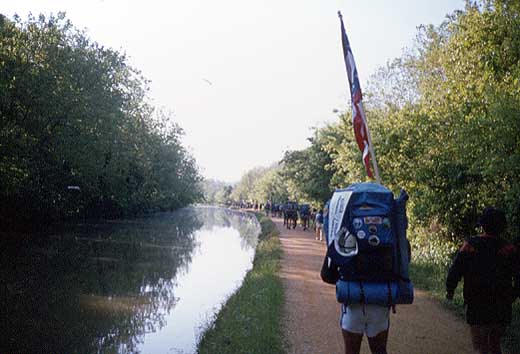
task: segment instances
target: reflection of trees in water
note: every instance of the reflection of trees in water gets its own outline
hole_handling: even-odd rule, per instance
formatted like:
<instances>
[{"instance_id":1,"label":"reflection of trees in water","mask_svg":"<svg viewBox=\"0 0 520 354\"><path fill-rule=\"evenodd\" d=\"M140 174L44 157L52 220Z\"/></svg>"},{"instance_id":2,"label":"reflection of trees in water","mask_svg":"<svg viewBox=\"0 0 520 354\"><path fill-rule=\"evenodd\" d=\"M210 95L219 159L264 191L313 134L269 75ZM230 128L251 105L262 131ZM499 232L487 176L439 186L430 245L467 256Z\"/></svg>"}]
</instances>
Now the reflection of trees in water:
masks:
<instances>
[{"instance_id":1,"label":"reflection of trees in water","mask_svg":"<svg viewBox=\"0 0 520 354\"><path fill-rule=\"evenodd\" d=\"M165 317L176 304L174 293L176 276L189 267L195 247L194 231L202 228L229 227L237 229L241 236L242 248L255 247L259 226L255 218L248 214L222 209L201 207L184 209L173 213L158 214L144 219L74 226L68 233L36 247L34 243L18 244L2 251L0 263L0 277L2 294L6 294L0 324L0 352L71 352L80 353L111 352L135 353L145 334L157 330L165 325Z\"/></svg>"},{"instance_id":2,"label":"reflection of trees in water","mask_svg":"<svg viewBox=\"0 0 520 354\"><path fill-rule=\"evenodd\" d=\"M203 229L211 229L215 227L229 227L235 229L239 232L241 239L241 245L242 249L248 249L255 248L260 230L260 226L255 216L249 213L209 206L201 206L197 208L199 213L199 217L203 222Z\"/></svg>"},{"instance_id":3,"label":"reflection of trees in water","mask_svg":"<svg viewBox=\"0 0 520 354\"><path fill-rule=\"evenodd\" d=\"M173 213L158 215L147 219L75 226L66 234L55 238L50 242L36 247L32 244L15 245L10 251L4 250L1 262L0 279L6 286L6 304L2 316L1 327L0 352L73 352L78 353L117 352L119 347L124 352L134 352L145 333L152 332L165 325L164 316L175 306L174 280L178 271L190 263L195 242L194 232L203 226L193 208Z\"/></svg>"}]
</instances>

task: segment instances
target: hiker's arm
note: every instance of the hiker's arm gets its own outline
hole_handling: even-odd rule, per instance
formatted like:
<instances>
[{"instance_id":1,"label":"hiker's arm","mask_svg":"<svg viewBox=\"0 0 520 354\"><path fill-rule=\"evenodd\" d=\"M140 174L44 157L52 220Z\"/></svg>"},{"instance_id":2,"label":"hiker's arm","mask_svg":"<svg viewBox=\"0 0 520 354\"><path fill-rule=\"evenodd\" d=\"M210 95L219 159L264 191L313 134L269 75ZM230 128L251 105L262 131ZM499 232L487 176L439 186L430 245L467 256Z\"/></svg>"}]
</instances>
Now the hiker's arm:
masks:
<instances>
[{"instance_id":1,"label":"hiker's arm","mask_svg":"<svg viewBox=\"0 0 520 354\"><path fill-rule=\"evenodd\" d=\"M466 257L465 252L458 251L452 264L448 272L446 283L446 298L450 300L453 299L454 293L455 290L464 273L464 261Z\"/></svg>"}]
</instances>

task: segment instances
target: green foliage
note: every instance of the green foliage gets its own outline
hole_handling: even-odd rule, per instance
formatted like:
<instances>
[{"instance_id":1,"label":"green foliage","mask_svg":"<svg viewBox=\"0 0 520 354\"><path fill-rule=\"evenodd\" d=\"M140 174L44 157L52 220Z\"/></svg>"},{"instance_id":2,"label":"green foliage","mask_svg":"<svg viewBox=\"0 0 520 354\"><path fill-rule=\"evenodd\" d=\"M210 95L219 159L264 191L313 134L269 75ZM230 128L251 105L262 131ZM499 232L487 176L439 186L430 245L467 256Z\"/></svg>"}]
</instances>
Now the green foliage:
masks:
<instances>
[{"instance_id":1,"label":"green foliage","mask_svg":"<svg viewBox=\"0 0 520 354\"><path fill-rule=\"evenodd\" d=\"M440 239L438 245L453 242L474 233L478 214L487 204L505 208L511 226L508 232L512 236L520 230L520 102L520 6L516 1L491 0L467 3L465 10L453 13L439 26L420 26L415 46L377 72L371 79L365 97L365 108L383 183L395 192L404 187L410 194L410 214L413 227L423 230L436 230L432 239ZM361 160L361 154L354 139L350 111L339 113L339 122L316 130L307 149L286 152L281 162L279 173L281 177L275 184L264 181L261 188L257 184L266 170L259 169L248 172L233 192L234 200L257 200L265 202L275 186L287 193L276 193L299 201L321 203L328 199L334 189L367 179Z\"/></svg>"},{"instance_id":2,"label":"green foliage","mask_svg":"<svg viewBox=\"0 0 520 354\"><path fill-rule=\"evenodd\" d=\"M439 226L446 239L459 238L473 233L478 214L485 205L496 205L506 209L511 225L518 225L520 220L520 179L520 84L520 5L511 1L485 1L467 4L465 11L454 12L440 27L420 26L415 49L390 63L373 77L369 86L366 109L383 183L393 189L406 188L411 195L411 209L414 222L421 227ZM337 171L332 179L334 184L346 185L364 179L359 151L353 140L353 134L348 112L342 115L336 135L326 147L332 157ZM511 234L519 229L510 229Z\"/></svg>"},{"instance_id":3,"label":"green foliage","mask_svg":"<svg viewBox=\"0 0 520 354\"><path fill-rule=\"evenodd\" d=\"M330 128L315 129L314 136L308 139L311 144L308 148L297 151L286 151L281 162L282 166L282 175L289 190L291 199L302 201L309 202L315 205L323 205L330 198L332 191L330 185L330 181L333 175L332 162L332 158L325 150L325 146L328 136Z\"/></svg>"},{"instance_id":4,"label":"green foliage","mask_svg":"<svg viewBox=\"0 0 520 354\"><path fill-rule=\"evenodd\" d=\"M231 198L235 201L247 201L251 202L256 200L254 195L255 185L262 176L266 171L267 169L263 167L258 167L248 171L244 174L239 182L234 188L231 194Z\"/></svg>"},{"instance_id":5,"label":"green foliage","mask_svg":"<svg viewBox=\"0 0 520 354\"><path fill-rule=\"evenodd\" d=\"M420 227L414 227L408 231L408 237L412 246L412 263L417 264L428 264L433 266L446 267L451 264L453 258L456 252L460 248L460 243L444 239L439 237L440 230L433 230Z\"/></svg>"},{"instance_id":6,"label":"green foliage","mask_svg":"<svg viewBox=\"0 0 520 354\"><path fill-rule=\"evenodd\" d=\"M286 201L288 197L288 193L287 188L280 173L280 167L276 164L270 167L258 167L246 172L231 192L230 197L234 202L251 202L266 203L269 201L273 203L282 203Z\"/></svg>"},{"instance_id":7,"label":"green foliage","mask_svg":"<svg viewBox=\"0 0 520 354\"><path fill-rule=\"evenodd\" d=\"M272 203L279 204L285 202L288 198L288 194L287 187L285 183L279 167L274 167L265 171L265 173L260 177L255 185L253 192L254 192L253 199L265 203L269 201Z\"/></svg>"},{"instance_id":8,"label":"green foliage","mask_svg":"<svg viewBox=\"0 0 520 354\"><path fill-rule=\"evenodd\" d=\"M366 174L363 166L361 162L361 156L352 132L353 130L349 112L339 115L340 121L338 124L329 126L324 137L323 150L330 156L331 162L329 168L334 172L330 178L330 182L331 189L342 188L354 182L358 182L367 180Z\"/></svg>"},{"instance_id":9,"label":"green foliage","mask_svg":"<svg viewBox=\"0 0 520 354\"><path fill-rule=\"evenodd\" d=\"M281 162L268 168L258 167L246 172L231 193L231 197L234 202L250 202L282 204L289 200L310 203L318 208L322 206L330 197L332 192L331 182L335 167L331 155L326 149L332 135L336 133L334 125L320 129L315 129L314 136L308 139L311 144L305 150L286 151Z\"/></svg>"},{"instance_id":10,"label":"green foliage","mask_svg":"<svg viewBox=\"0 0 520 354\"><path fill-rule=\"evenodd\" d=\"M232 202L231 198L231 194L233 189L231 185L225 185L223 188L218 191L215 195L215 202L218 204L228 205Z\"/></svg>"},{"instance_id":11,"label":"green foliage","mask_svg":"<svg viewBox=\"0 0 520 354\"><path fill-rule=\"evenodd\" d=\"M213 179L207 179L202 182L202 187L204 195L204 202L211 204L220 204L225 205L231 203L230 197L233 187L228 184L224 182Z\"/></svg>"},{"instance_id":12,"label":"green foliage","mask_svg":"<svg viewBox=\"0 0 520 354\"><path fill-rule=\"evenodd\" d=\"M183 131L176 125L171 123L171 114L155 111L147 102L147 82L138 71L128 65L125 55L90 41L84 32L77 31L61 12L56 16L35 18L31 16L24 22L18 16L11 19L0 17L0 149L0 197L3 202L0 208L0 217L3 222L53 222L69 215L117 216L157 209L174 209L196 201L201 195L196 183L200 180L195 162L179 141ZM67 189L67 186L80 186L80 191Z\"/></svg>"}]
</instances>

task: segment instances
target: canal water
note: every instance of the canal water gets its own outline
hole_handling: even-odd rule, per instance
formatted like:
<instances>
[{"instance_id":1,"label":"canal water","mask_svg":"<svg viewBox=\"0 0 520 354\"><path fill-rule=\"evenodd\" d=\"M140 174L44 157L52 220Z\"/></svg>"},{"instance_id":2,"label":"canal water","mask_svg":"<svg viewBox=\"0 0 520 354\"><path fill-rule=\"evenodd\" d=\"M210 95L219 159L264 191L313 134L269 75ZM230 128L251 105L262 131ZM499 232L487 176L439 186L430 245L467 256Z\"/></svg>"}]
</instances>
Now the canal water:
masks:
<instances>
[{"instance_id":1,"label":"canal water","mask_svg":"<svg viewBox=\"0 0 520 354\"><path fill-rule=\"evenodd\" d=\"M2 303L0 307L0 353L162 353L188 354L195 353L197 341L203 329L209 325L222 304L240 285L247 271L251 268L260 227L255 217L249 214L212 207L191 207L171 213L163 213L144 219L72 226L67 232L47 234L25 240L23 234L1 249L0 287Z\"/></svg>"}]
</instances>

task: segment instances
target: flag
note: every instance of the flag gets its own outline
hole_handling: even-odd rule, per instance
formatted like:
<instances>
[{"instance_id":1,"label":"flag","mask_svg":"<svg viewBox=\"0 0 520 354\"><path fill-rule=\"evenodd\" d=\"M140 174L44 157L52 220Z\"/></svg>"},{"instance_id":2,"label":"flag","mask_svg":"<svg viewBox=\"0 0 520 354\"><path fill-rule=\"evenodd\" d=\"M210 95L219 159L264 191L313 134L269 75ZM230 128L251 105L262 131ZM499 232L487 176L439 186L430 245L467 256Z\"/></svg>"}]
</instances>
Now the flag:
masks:
<instances>
[{"instance_id":1,"label":"flag","mask_svg":"<svg viewBox=\"0 0 520 354\"><path fill-rule=\"evenodd\" d=\"M339 11L338 13L341 23L341 29L343 52L349 82L352 105L352 119L355 137L357 144L362 153L362 160L369 177L374 178L370 167L370 162L368 129L365 114L362 103L362 95L357 70L354 59L345 29L341 13Z\"/></svg>"}]
</instances>

